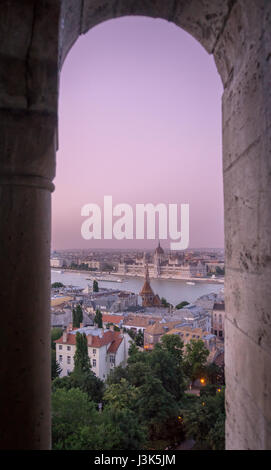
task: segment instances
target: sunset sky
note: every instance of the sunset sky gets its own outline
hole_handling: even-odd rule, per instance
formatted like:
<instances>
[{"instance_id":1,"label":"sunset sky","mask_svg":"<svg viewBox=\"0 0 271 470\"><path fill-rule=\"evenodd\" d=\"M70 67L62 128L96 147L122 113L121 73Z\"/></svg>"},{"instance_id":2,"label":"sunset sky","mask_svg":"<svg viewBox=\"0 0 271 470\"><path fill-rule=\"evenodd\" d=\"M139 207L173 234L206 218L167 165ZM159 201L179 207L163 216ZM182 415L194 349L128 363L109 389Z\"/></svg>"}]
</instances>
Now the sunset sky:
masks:
<instances>
[{"instance_id":1,"label":"sunset sky","mask_svg":"<svg viewBox=\"0 0 271 470\"><path fill-rule=\"evenodd\" d=\"M67 56L61 73L59 111L59 149L57 153L57 169L52 209L53 213L52 242L53 249L76 248L151 248L157 244L153 241L82 240L81 226L84 219L81 215L81 207L88 203L96 203L102 207L104 195L113 195L113 204L126 203L134 207L138 203L188 203L190 207L190 247L224 247L223 226L222 139L221 122L221 108L222 84L213 60L196 40L175 25L162 20L134 17L126 17L105 22L95 27L77 41ZM163 241L162 246L169 247L168 241Z\"/></svg>"}]
</instances>

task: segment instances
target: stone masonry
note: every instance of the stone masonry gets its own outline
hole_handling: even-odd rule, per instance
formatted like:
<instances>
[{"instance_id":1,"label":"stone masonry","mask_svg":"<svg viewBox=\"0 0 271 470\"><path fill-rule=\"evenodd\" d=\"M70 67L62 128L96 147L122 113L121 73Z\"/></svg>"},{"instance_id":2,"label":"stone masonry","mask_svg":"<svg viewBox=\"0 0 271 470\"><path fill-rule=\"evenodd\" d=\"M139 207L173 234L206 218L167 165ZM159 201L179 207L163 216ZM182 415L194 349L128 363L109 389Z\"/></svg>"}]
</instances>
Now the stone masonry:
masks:
<instances>
[{"instance_id":1,"label":"stone masonry","mask_svg":"<svg viewBox=\"0 0 271 470\"><path fill-rule=\"evenodd\" d=\"M0 31L0 212L1 221L0 242L0 257L2 274L0 296L2 315L0 350L1 363L0 374L0 441L2 449L50 449L50 268L49 263L51 194L55 172L55 157L57 145L58 93L61 67L69 51L79 36L102 21L126 15L141 15L160 18L173 22L191 34L213 56L224 86L222 105L223 123L223 157L224 179L226 271L225 297L226 309L225 331L226 337L226 449L271 449L271 178L271 0L12 0L1 0Z\"/></svg>"}]
</instances>

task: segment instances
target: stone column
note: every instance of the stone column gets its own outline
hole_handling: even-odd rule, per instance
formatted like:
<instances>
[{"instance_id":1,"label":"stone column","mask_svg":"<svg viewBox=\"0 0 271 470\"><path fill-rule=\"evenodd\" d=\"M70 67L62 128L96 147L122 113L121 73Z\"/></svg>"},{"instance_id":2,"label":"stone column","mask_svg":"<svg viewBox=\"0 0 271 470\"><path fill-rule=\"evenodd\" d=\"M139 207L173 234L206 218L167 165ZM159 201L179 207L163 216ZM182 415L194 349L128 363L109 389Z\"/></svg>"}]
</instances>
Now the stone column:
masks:
<instances>
[{"instance_id":1,"label":"stone column","mask_svg":"<svg viewBox=\"0 0 271 470\"><path fill-rule=\"evenodd\" d=\"M0 113L0 153L1 157L0 176L0 263L1 275L0 296L1 316L0 339L0 356L1 360L0 375L0 448L5 449L49 449L51 440L50 419L50 374L50 265L51 203L52 179L54 175L55 157L55 139L56 117L45 113L2 109Z\"/></svg>"},{"instance_id":2,"label":"stone column","mask_svg":"<svg viewBox=\"0 0 271 470\"><path fill-rule=\"evenodd\" d=\"M271 449L271 250L271 141L270 137L271 125L271 3L263 0L239 0L233 8L223 33L218 43L215 55L225 86L223 101L223 160L224 182L226 271L225 294L226 313L225 330L226 414L226 449L256 450Z\"/></svg>"},{"instance_id":3,"label":"stone column","mask_svg":"<svg viewBox=\"0 0 271 470\"><path fill-rule=\"evenodd\" d=\"M0 337L0 448L5 449L49 449L51 440L50 417L50 267L51 200L52 182L55 175L55 160L58 92L58 45L60 0L48 0L44 2L34 0L2 1L0 20L0 264L1 274L0 297L1 314Z\"/></svg>"}]
</instances>

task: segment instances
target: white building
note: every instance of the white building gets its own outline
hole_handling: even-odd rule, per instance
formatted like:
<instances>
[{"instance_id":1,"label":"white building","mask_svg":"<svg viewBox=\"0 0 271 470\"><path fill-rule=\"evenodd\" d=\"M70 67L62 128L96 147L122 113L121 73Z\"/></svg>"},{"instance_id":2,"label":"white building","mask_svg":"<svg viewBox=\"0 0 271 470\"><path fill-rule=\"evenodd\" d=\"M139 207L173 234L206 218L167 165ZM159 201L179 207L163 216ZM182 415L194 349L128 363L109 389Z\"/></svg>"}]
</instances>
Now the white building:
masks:
<instances>
[{"instance_id":1,"label":"white building","mask_svg":"<svg viewBox=\"0 0 271 470\"><path fill-rule=\"evenodd\" d=\"M125 365L128 357L129 342L131 339L128 334L117 332L112 329L106 330L94 327L84 327L72 330L72 325L70 325L64 332L62 337L55 341L56 345L56 359L60 365L62 371L60 375L62 377L67 375L74 370L74 357L76 349L76 333L86 334L88 345L88 353L90 360L92 371L102 380L106 379L111 369L119 365Z\"/></svg>"},{"instance_id":2,"label":"white building","mask_svg":"<svg viewBox=\"0 0 271 470\"><path fill-rule=\"evenodd\" d=\"M63 265L63 260L60 260L62 259L56 257L52 257L50 260L50 266L53 267L62 267Z\"/></svg>"}]
</instances>

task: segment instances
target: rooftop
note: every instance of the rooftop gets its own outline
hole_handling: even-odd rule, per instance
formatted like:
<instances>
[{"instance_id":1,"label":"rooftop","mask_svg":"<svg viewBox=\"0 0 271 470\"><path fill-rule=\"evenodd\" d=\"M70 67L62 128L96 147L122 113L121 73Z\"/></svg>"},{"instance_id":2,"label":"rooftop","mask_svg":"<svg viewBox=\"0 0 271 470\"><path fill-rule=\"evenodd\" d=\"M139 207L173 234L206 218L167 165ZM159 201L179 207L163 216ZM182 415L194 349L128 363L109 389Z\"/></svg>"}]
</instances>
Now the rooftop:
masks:
<instances>
[{"instance_id":1,"label":"rooftop","mask_svg":"<svg viewBox=\"0 0 271 470\"><path fill-rule=\"evenodd\" d=\"M105 331L103 329L90 327L85 327L73 330L67 332L67 340L63 342L63 336L54 342L60 344L76 345L76 333L78 332L82 334L85 333L87 337L91 337L91 344L88 343L90 347L98 348L102 347L111 343L117 341L116 344L120 345L122 338L120 332L113 331L109 330ZM121 337L121 341L120 340Z\"/></svg>"}]
</instances>

